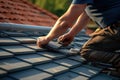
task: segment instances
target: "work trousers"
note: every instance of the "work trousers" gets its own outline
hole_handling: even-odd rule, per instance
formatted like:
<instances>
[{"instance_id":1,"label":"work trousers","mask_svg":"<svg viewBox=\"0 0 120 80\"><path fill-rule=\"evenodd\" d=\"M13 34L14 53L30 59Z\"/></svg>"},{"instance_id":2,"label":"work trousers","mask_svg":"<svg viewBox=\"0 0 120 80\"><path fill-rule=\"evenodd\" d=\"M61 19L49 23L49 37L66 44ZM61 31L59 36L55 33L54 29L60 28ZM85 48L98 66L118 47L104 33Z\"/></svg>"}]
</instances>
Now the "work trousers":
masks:
<instances>
[{"instance_id":1,"label":"work trousers","mask_svg":"<svg viewBox=\"0 0 120 80\"><path fill-rule=\"evenodd\" d=\"M114 26L110 26L105 28L98 28L95 32L91 34L91 38L84 44L80 51L80 55L84 57L87 60L93 62L97 62L111 64L115 67L120 68L120 52L117 50L120 50L120 25L112 25Z\"/></svg>"}]
</instances>

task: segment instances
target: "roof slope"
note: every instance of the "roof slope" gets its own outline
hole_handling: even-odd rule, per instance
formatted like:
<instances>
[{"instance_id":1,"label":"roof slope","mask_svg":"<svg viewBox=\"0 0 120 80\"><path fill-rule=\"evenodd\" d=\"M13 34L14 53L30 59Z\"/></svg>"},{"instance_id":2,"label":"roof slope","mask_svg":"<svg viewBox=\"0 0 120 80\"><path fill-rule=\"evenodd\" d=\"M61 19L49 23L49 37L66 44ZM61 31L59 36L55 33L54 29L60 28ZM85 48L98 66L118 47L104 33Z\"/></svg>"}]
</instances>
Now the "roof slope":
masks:
<instances>
[{"instance_id":1,"label":"roof slope","mask_svg":"<svg viewBox=\"0 0 120 80\"><path fill-rule=\"evenodd\" d=\"M67 47L63 47L59 48L60 46L57 44L53 44L56 46L55 49L57 51L52 50L50 51L42 48L38 48L36 45L36 38L40 35L42 36L47 34L48 33L36 32L28 32L30 31L24 32L19 32L3 31L4 30L0 31L0 79L3 80L89 80L119 80L118 78L108 75L102 72L103 67L98 67L86 62L84 58L83 58L79 55L70 55L67 53L73 52L80 49L82 44L89 39L89 37L85 35L85 31L80 32L80 34L75 37L75 39L71 45Z\"/></svg>"},{"instance_id":2,"label":"roof slope","mask_svg":"<svg viewBox=\"0 0 120 80\"><path fill-rule=\"evenodd\" d=\"M0 0L0 22L14 23L21 24L37 25L44 26L53 26L58 17L55 15L43 9L37 7L30 3L26 0Z\"/></svg>"}]
</instances>

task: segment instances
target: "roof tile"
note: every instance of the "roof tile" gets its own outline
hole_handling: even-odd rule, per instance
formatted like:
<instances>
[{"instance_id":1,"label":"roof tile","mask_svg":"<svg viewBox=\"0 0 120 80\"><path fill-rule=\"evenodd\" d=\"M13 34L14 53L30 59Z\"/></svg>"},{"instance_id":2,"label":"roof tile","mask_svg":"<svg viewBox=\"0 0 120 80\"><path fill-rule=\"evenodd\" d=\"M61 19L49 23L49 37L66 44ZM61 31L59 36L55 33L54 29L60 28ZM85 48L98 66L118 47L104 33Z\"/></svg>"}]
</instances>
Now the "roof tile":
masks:
<instances>
[{"instance_id":1,"label":"roof tile","mask_svg":"<svg viewBox=\"0 0 120 80\"><path fill-rule=\"evenodd\" d=\"M68 70L68 68L58 64L51 62L53 63L49 63L41 65L36 66L36 68L47 72L52 74L55 75L59 74Z\"/></svg>"},{"instance_id":2,"label":"roof tile","mask_svg":"<svg viewBox=\"0 0 120 80\"><path fill-rule=\"evenodd\" d=\"M58 59L66 57L65 56L65 55L55 52L49 52L45 51L43 52L38 52L38 54L48 57L52 59Z\"/></svg>"},{"instance_id":3,"label":"roof tile","mask_svg":"<svg viewBox=\"0 0 120 80\"><path fill-rule=\"evenodd\" d=\"M21 45L17 46L1 46L1 48L10 52L17 55L18 54L26 54L35 53L35 51L31 49L27 48L23 46L19 46Z\"/></svg>"},{"instance_id":4,"label":"roof tile","mask_svg":"<svg viewBox=\"0 0 120 80\"><path fill-rule=\"evenodd\" d=\"M0 38L0 45L12 45L21 44L17 41L13 40L9 38Z\"/></svg>"},{"instance_id":5,"label":"roof tile","mask_svg":"<svg viewBox=\"0 0 120 80\"><path fill-rule=\"evenodd\" d=\"M93 68L93 69L85 67L86 66L82 66L78 67L74 69L70 70L81 75L83 75L87 77L92 77L98 74L100 71L97 70Z\"/></svg>"},{"instance_id":6,"label":"roof tile","mask_svg":"<svg viewBox=\"0 0 120 80\"><path fill-rule=\"evenodd\" d=\"M13 54L6 51L0 49L0 59L11 57L13 56Z\"/></svg>"},{"instance_id":7,"label":"roof tile","mask_svg":"<svg viewBox=\"0 0 120 80\"><path fill-rule=\"evenodd\" d=\"M48 78L52 77L52 75L38 70L34 69L30 69L26 70L18 72L11 74L9 75L12 77L18 80L39 80L50 79ZM23 73L24 73L24 74L23 75Z\"/></svg>"},{"instance_id":8,"label":"roof tile","mask_svg":"<svg viewBox=\"0 0 120 80\"><path fill-rule=\"evenodd\" d=\"M36 41L36 40L30 37L10 37L20 42L21 43L35 43Z\"/></svg>"},{"instance_id":9,"label":"roof tile","mask_svg":"<svg viewBox=\"0 0 120 80\"><path fill-rule=\"evenodd\" d=\"M34 65L35 64L41 64L47 62L49 62L51 59L45 57L40 55L34 54L30 54L28 55L24 55L18 56L16 57L24 61L25 61Z\"/></svg>"},{"instance_id":10,"label":"roof tile","mask_svg":"<svg viewBox=\"0 0 120 80\"><path fill-rule=\"evenodd\" d=\"M88 78L84 76L76 74L76 73L71 72L67 72L63 74L55 77L56 80L88 80Z\"/></svg>"},{"instance_id":11,"label":"roof tile","mask_svg":"<svg viewBox=\"0 0 120 80\"><path fill-rule=\"evenodd\" d=\"M0 60L0 68L1 68L9 72L12 72L24 69L31 67L31 65L27 63L14 58L8 58L10 59L6 59Z\"/></svg>"},{"instance_id":12,"label":"roof tile","mask_svg":"<svg viewBox=\"0 0 120 80\"><path fill-rule=\"evenodd\" d=\"M73 68L78 66L82 64L81 63L73 60L71 60L67 58L63 59L57 60L55 62L59 64L63 65L69 68Z\"/></svg>"}]
</instances>

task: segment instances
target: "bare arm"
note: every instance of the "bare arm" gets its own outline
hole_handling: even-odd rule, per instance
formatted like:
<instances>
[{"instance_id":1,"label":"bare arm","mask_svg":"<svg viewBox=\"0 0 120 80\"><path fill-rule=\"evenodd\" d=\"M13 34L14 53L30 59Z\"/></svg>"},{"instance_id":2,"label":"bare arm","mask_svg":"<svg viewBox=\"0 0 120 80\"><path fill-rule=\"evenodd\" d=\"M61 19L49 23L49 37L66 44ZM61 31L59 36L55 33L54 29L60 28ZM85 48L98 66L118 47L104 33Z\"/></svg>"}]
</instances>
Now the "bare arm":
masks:
<instances>
[{"instance_id":1,"label":"bare arm","mask_svg":"<svg viewBox=\"0 0 120 80\"><path fill-rule=\"evenodd\" d=\"M79 17L76 22L70 30L69 32L63 35L58 38L58 43L59 41L62 45L66 46L70 44L73 40L75 35L81 31L87 24L89 20L89 18L85 12L83 12Z\"/></svg>"},{"instance_id":2,"label":"bare arm","mask_svg":"<svg viewBox=\"0 0 120 80\"><path fill-rule=\"evenodd\" d=\"M70 26L74 25L73 24L77 19L81 13L83 13L84 10L86 6L86 4L80 4L82 5L78 4L72 4L64 15L59 18L52 29L48 34L48 35L41 37L40 36L37 40L37 46L42 47L40 46L45 45L49 43L50 40L51 42L51 40L64 34Z\"/></svg>"},{"instance_id":3,"label":"bare arm","mask_svg":"<svg viewBox=\"0 0 120 80\"><path fill-rule=\"evenodd\" d=\"M83 12L86 5L81 5L75 4L77 5L72 4L66 13L58 19L56 23L52 29L47 36L48 39L51 40L55 38L60 36L60 35L64 34L69 27L72 26L72 25L77 19L82 12Z\"/></svg>"},{"instance_id":4,"label":"bare arm","mask_svg":"<svg viewBox=\"0 0 120 80\"><path fill-rule=\"evenodd\" d=\"M89 20L89 18L86 13L87 12L83 12L79 17L78 19L71 29L68 33L69 35L74 36L78 33L85 27L86 27L87 24Z\"/></svg>"}]
</instances>

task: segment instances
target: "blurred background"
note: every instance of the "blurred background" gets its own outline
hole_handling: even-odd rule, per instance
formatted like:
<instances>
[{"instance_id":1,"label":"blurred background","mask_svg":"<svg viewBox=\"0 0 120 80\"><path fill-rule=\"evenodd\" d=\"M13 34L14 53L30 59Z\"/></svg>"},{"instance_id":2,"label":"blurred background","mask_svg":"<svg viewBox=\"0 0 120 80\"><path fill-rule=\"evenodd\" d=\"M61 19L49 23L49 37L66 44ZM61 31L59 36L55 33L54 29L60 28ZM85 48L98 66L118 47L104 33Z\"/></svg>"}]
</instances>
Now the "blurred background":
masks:
<instances>
[{"instance_id":1,"label":"blurred background","mask_svg":"<svg viewBox=\"0 0 120 80\"><path fill-rule=\"evenodd\" d=\"M51 12L59 17L64 14L70 5L72 1L73 0L27 0L31 2L39 7L40 7L47 10ZM86 28L86 30L89 30L87 31L89 35L91 33L98 27L91 19Z\"/></svg>"},{"instance_id":2,"label":"blurred background","mask_svg":"<svg viewBox=\"0 0 120 80\"><path fill-rule=\"evenodd\" d=\"M28 0L31 2L36 5L49 11L55 14L59 17L64 13L65 13L72 1L73 0Z\"/></svg>"}]
</instances>

